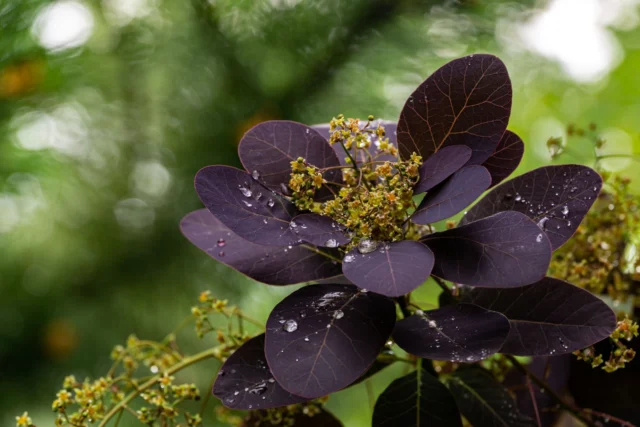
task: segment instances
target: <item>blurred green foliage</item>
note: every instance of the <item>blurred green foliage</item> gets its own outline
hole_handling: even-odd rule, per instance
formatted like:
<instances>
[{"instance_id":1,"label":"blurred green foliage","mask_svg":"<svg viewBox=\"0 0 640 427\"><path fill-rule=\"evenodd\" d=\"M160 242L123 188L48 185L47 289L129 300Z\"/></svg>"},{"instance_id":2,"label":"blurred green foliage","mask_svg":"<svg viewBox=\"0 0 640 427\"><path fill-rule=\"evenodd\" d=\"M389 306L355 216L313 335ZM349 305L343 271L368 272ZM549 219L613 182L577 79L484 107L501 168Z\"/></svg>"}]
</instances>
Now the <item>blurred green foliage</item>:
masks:
<instances>
[{"instance_id":1,"label":"blurred green foliage","mask_svg":"<svg viewBox=\"0 0 640 427\"><path fill-rule=\"evenodd\" d=\"M514 87L514 102L510 128L521 135L528 147L520 172L551 162L544 143L550 137L565 137L566 125L596 123L613 154L640 150L640 81L636 75L640 60L640 27L608 21L598 28L618 46L616 61L590 82L575 80L559 63L544 59L517 39L519 28L534 19L547 2L482 0L453 1L345 0L103 0L1 0L0 7L0 311L0 424L12 425L14 416L27 409L38 426L52 425L50 402L66 374L99 376L108 370L110 349L131 333L158 340L182 321L202 288L232 301L257 318L265 319L274 303L293 289L259 285L206 257L182 238L177 227L181 216L200 206L192 186L193 175L202 166L218 163L238 165L235 147L243 132L257 122L281 117L310 124L325 122L338 113L359 117L369 114L394 120L413 88L445 61L465 54L488 51L499 55L509 67ZM367 426L371 417L365 385L356 386L331 398L327 406L350 427ZM593 163L589 141L573 138L561 162ZM206 387L216 368L213 361L186 372L182 380ZM395 367L373 380L373 393L377 396L403 367ZM637 166L627 159L615 159L607 165L638 179ZM190 350L212 344L198 341L189 329L180 336ZM637 14L636 0L629 0L623 14ZM433 291L426 289L417 299L434 299ZM205 425L219 425L209 410Z\"/></svg>"}]
</instances>

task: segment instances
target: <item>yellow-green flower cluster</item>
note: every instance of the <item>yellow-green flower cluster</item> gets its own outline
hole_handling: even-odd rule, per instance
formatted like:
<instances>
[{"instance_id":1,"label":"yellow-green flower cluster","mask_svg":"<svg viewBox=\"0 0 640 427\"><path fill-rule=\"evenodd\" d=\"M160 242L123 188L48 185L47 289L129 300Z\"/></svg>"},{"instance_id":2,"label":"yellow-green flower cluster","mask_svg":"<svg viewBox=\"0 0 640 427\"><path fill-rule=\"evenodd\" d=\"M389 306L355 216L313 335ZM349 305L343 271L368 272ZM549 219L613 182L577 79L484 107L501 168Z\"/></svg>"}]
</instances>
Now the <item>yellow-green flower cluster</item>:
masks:
<instances>
[{"instance_id":1,"label":"yellow-green flower cluster","mask_svg":"<svg viewBox=\"0 0 640 427\"><path fill-rule=\"evenodd\" d=\"M404 160L397 159L398 151L385 136L385 128L380 124L373 128L373 116L369 116L368 121L363 124L357 119L347 119L341 114L330 121L330 144L342 144L347 155L346 159L348 166L342 167L343 183L329 183L334 198L319 204L313 200L318 189L327 184L322 175L324 171L307 164L305 159L300 158L291 162L292 170L289 186L293 192L292 199L299 208L312 211L329 217L348 228L353 234L352 247L362 239L366 238L382 241L394 241L406 238L408 234L417 236L417 231L406 228L408 209L415 207L413 201L413 189L419 178L419 169L423 159L415 153L408 159ZM371 149L372 139L377 138L376 149ZM398 160L388 160L389 154ZM377 160L385 154L385 160Z\"/></svg>"},{"instance_id":2,"label":"yellow-green flower cluster","mask_svg":"<svg viewBox=\"0 0 640 427\"><path fill-rule=\"evenodd\" d=\"M638 324L630 319L627 315L623 320L618 321L616 328L609 338L615 348L610 353L608 360L605 362L602 354L597 354L594 347L591 347L574 352L579 360L583 360L591 364L594 368L603 364L602 369L609 373L613 372L624 367L635 358L636 352L632 349L627 347L623 340L627 342L638 336Z\"/></svg>"}]
</instances>

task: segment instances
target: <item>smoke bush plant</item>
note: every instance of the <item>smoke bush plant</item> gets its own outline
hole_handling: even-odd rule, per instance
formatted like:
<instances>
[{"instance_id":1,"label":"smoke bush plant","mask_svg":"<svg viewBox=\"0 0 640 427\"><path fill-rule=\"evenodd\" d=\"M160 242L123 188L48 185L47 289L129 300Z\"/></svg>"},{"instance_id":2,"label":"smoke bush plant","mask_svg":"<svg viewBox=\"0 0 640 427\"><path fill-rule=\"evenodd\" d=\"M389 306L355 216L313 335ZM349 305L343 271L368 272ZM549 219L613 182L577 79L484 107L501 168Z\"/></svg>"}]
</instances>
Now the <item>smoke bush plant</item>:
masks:
<instances>
[{"instance_id":1,"label":"smoke bush plant","mask_svg":"<svg viewBox=\"0 0 640 427\"><path fill-rule=\"evenodd\" d=\"M338 115L328 125L310 126L284 120L260 123L245 134L237 148L244 170L222 165L205 167L196 175L195 188L206 208L185 216L180 227L189 240L212 257L259 282L277 286L315 282L290 294L271 311L265 333L251 338L240 331L231 337L218 332L219 346L198 356L165 363L149 388L164 380L171 385L176 368L210 356L224 361L212 390L226 408L251 411L241 425L333 426L341 423L321 407L326 396L366 379L393 362L409 363L413 371L391 383L374 405L373 426L462 426L462 416L476 427L540 425L540 415L519 413L512 396L497 379L495 366L517 367L531 388L532 382L556 398L557 404L588 425L596 425L591 414L567 403L513 356L555 356L580 351L608 338L616 328L616 315L600 298L563 280L546 276L553 252L570 239L599 195L603 180L592 168L579 165L545 166L502 183L518 166L525 148L521 139L507 128L513 94L507 70L499 59L490 55L472 55L452 61L436 71L408 97L397 124L373 119L361 121ZM147 424L171 419L172 425L200 425L199 415L185 414L185 424L177 424L175 406L182 399L166 400L167 387L143 398L154 406L137 417ZM245 319L246 315L205 293L193 311L200 336L212 329L206 317L213 311ZM411 292L430 279L443 290L439 308L426 310L411 299ZM127 402L103 407L93 418L106 422L125 407ZM437 231L436 225L460 212L489 190L457 223L449 221ZM399 358L390 348L395 343L409 355ZM117 360L137 361L124 350ZM88 418L68 425L87 425Z\"/></svg>"}]
</instances>

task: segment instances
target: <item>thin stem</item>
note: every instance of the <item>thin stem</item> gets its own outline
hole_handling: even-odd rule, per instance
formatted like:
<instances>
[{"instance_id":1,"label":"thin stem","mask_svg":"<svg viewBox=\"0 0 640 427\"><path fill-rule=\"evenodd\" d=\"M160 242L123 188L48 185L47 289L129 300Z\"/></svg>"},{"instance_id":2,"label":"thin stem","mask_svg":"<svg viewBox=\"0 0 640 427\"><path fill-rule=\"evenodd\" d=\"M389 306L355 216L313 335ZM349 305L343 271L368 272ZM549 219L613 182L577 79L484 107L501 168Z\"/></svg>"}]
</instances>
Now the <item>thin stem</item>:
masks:
<instances>
[{"instance_id":1,"label":"thin stem","mask_svg":"<svg viewBox=\"0 0 640 427\"><path fill-rule=\"evenodd\" d=\"M365 380L365 384L368 398L369 405L371 410L373 411L375 403L375 397L372 383L371 378L369 378Z\"/></svg>"},{"instance_id":2,"label":"thin stem","mask_svg":"<svg viewBox=\"0 0 640 427\"><path fill-rule=\"evenodd\" d=\"M109 411L101 422L98 427L105 427L110 420L123 409L141 393L155 385L162 377L162 374L158 374L143 384L116 405ZM170 368L165 371L167 375L173 374L187 367L206 359L214 357L215 349L208 349L186 359Z\"/></svg>"},{"instance_id":3,"label":"thin stem","mask_svg":"<svg viewBox=\"0 0 640 427\"><path fill-rule=\"evenodd\" d=\"M351 155L351 154L342 141L339 142L347 155L356 171L357 173L359 170L357 164L357 163L353 158Z\"/></svg>"},{"instance_id":4,"label":"thin stem","mask_svg":"<svg viewBox=\"0 0 640 427\"><path fill-rule=\"evenodd\" d=\"M119 413L115 423L115 426L113 427L118 427L121 419L123 415L124 411L124 409L121 409Z\"/></svg>"},{"instance_id":5,"label":"thin stem","mask_svg":"<svg viewBox=\"0 0 640 427\"><path fill-rule=\"evenodd\" d=\"M206 396L203 400L200 411L199 413L201 417L204 417L204 413L208 402L210 397L212 394L213 386L217 377L217 372L212 378L212 379L207 390Z\"/></svg>"},{"instance_id":6,"label":"thin stem","mask_svg":"<svg viewBox=\"0 0 640 427\"><path fill-rule=\"evenodd\" d=\"M532 403L533 409L536 419L538 427L542 427L542 425L538 408L537 401L531 380L528 375L526 377L527 385Z\"/></svg>"},{"instance_id":7,"label":"thin stem","mask_svg":"<svg viewBox=\"0 0 640 427\"><path fill-rule=\"evenodd\" d=\"M326 257L337 262L342 263L342 260L328 253L322 251L315 247L303 244L300 246L310 250L318 254Z\"/></svg>"},{"instance_id":8,"label":"thin stem","mask_svg":"<svg viewBox=\"0 0 640 427\"><path fill-rule=\"evenodd\" d=\"M568 403L552 389L548 385L546 382L540 379L525 366L518 361L513 355L505 355L506 358L522 373L533 381L538 386L542 389L557 403L564 409L573 415L577 419L583 422L587 427L596 427L598 426L581 413L580 410Z\"/></svg>"},{"instance_id":9,"label":"thin stem","mask_svg":"<svg viewBox=\"0 0 640 427\"><path fill-rule=\"evenodd\" d=\"M449 294L450 296L455 298L455 297L452 291L446 284L443 280L435 276L431 276L438 285L439 286L443 289L443 291Z\"/></svg>"}]
</instances>

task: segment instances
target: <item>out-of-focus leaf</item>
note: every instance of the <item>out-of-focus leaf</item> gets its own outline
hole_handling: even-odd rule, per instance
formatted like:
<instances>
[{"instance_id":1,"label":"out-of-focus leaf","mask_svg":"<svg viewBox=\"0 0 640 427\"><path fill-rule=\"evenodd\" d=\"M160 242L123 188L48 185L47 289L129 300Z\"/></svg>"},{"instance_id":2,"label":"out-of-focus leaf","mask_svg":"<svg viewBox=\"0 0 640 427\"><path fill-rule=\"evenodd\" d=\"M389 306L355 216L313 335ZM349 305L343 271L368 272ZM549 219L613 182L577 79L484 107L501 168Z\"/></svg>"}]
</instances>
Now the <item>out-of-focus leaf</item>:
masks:
<instances>
[{"instance_id":1,"label":"out-of-focus leaf","mask_svg":"<svg viewBox=\"0 0 640 427\"><path fill-rule=\"evenodd\" d=\"M491 187L497 185L510 175L519 165L524 153L524 144L521 138L513 132L507 130L503 135L495 151L483 164L491 174L492 180Z\"/></svg>"},{"instance_id":2,"label":"out-of-focus leaf","mask_svg":"<svg viewBox=\"0 0 640 427\"><path fill-rule=\"evenodd\" d=\"M439 185L428 192L411 218L413 222L420 224L430 224L451 217L464 209L479 197L491 185L491 176L485 167L476 165L465 167Z\"/></svg>"},{"instance_id":3,"label":"out-of-focus leaf","mask_svg":"<svg viewBox=\"0 0 640 427\"><path fill-rule=\"evenodd\" d=\"M395 342L403 349L412 354L428 359L471 363L484 359L498 352L504 343L509 333L510 324L507 318L501 314L472 304L457 304L413 315L397 322L393 335Z\"/></svg>"},{"instance_id":4,"label":"out-of-focus leaf","mask_svg":"<svg viewBox=\"0 0 640 427\"><path fill-rule=\"evenodd\" d=\"M181 222L181 231L192 243L210 256L257 281L272 285L286 285L331 278L341 276L341 269L339 264L305 245L295 246L290 249L286 247L274 247L258 245L243 239L234 233L213 216L206 208L188 214ZM338 257L338 253L329 252ZM325 248L325 252L331 251Z\"/></svg>"},{"instance_id":5,"label":"out-of-focus leaf","mask_svg":"<svg viewBox=\"0 0 640 427\"><path fill-rule=\"evenodd\" d=\"M425 159L447 145L465 145L470 147L473 151L469 164L481 164L490 157L495 150L507 126L511 109L512 91L507 69L500 59L492 55L478 54L453 60L437 70L414 91L403 107L398 124L397 137L401 156L406 159L415 151Z\"/></svg>"},{"instance_id":6,"label":"out-of-focus leaf","mask_svg":"<svg viewBox=\"0 0 640 427\"><path fill-rule=\"evenodd\" d=\"M434 258L432 251L426 246L419 242L406 240L392 243L380 243L377 249L372 252L363 254L356 248L349 252L343 259L342 269L345 276L352 282L361 288L370 290L377 293L393 297L400 296L412 291L423 283L429 276L433 268Z\"/></svg>"},{"instance_id":7,"label":"out-of-focus leaf","mask_svg":"<svg viewBox=\"0 0 640 427\"><path fill-rule=\"evenodd\" d=\"M395 380L385 389L376 402L373 415L373 427L395 427L399 426L406 427L462 427L461 418L454 400L447 388L427 371L420 366L415 371Z\"/></svg>"},{"instance_id":8,"label":"out-of-focus leaf","mask_svg":"<svg viewBox=\"0 0 640 427\"><path fill-rule=\"evenodd\" d=\"M453 282L474 286L505 288L523 286L533 283L544 277L550 263L551 249L548 237L526 216L518 212L501 212L494 215L457 228L425 236L421 239L434 253L436 260L432 274Z\"/></svg>"},{"instance_id":9,"label":"out-of-focus leaf","mask_svg":"<svg viewBox=\"0 0 640 427\"><path fill-rule=\"evenodd\" d=\"M202 202L214 216L235 233L241 237L254 243L270 246L286 246L299 244L299 239L290 228L290 220L296 213L295 206L287 200L273 193L258 183L246 172L239 169L227 166L218 165L205 167L198 172L195 179L196 190Z\"/></svg>"},{"instance_id":10,"label":"out-of-focus leaf","mask_svg":"<svg viewBox=\"0 0 640 427\"><path fill-rule=\"evenodd\" d=\"M473 426L492 427L535 427L535 423L532 419L523 415L518 411L515 403L509 392L486 371L475 367L467 369L458 370L447 377L446 384L454 397L460 411L469 421Z\"/></svg>"},{"instance_id":11,"label":"out-of-focus leaf","mask_svg":"<svg viewBox=\"0 0 640 427\"><path fill-rule=\"evenodd\" d=\"M319 215L314 213L297 215L291 222L291 226L295 234L301 239L317 246L333 248L344 245L350 242L351 240L345 227L326 216Z\"/></svg>"},{"instance_id":12,"label":"out-of-focus leaf","mask_svg":"<svg viewBox=\"0 0 640 427\"><path fill-rule=\"evenodd\" d=\"M464 216L460 224L466 224L502 211L515 211L523 213L535 221L548 236L554 250L558 248L572 236L596 199L602 186L602 179L598 173L588 167L580 165L560 165L539 168L508 181L493 189Z\"/></svg>"},{"instance_id":13,"label":"out-of-focus leaf","mask_svg":"<svg viewBox=\"0 0 640 427\"><path fill-rule=\"evenodd\" d=\"M321 169L340 165L338 157L326 139L314 129L303 124L289 121L268 121L259 124L248 131L241 140L238 149L240 159L245 168L263 184L270 189L277 192L283 192L283 187L287 188L291 173L291 162L301 157L308 163ZM342 175L340 169L332 169L323 174L326 180L332 182L342 182ZM325 191L325 195L331 195L329 191Z\"/></svg>"},{"instance_id":14,"label":"out-of-focus leaf","mask_svg":"<svg viewBox=\"0 0 640 427\"><path fill-rule=\"evenodd\" d=\"M318 413L311 415L301 412L299 412L292 416L287 416L287 427L342 427L343 425L336 417L322 408ZM243 421L242 427L269 427L273 425L267 413L262 411L256 411L249 414Z\"/></svg>"},{"instance_id":15,"label":"out-of-focus leaf","mask_svg":"<svg viewBox=\"0 0 640 427\"><path fill-rule=\"evenodd\" d=\"M385 128L386 136L389 140L390 144L397 146L397 140L396 136L397 130L397 123L384 120L377 120L373 122L371 129L375 129L380 124ZM368 153L379 161L397 161L396 157L386 154L382 154L376 157L376 152L379 141L378 135L371 135L371 145L367 149ZM338 157L340 162L343 166L347 165L346 159L347 157L343 147L339 144L333 144L332 146ZM329 141L330 135L329 124L312 125L312 127L316 130ZM359 163L364 163L369 161L369 158L364 150L357 150L357 154L358 158L355 160ZM353 152L350 153L353 157Z\"/></svg>"},{"instance_id":16,"label":"out-of-focus leaf","mask_svg":"<svg viewBox=\"0 0 640 427\"><path fill-rule=\"evenodd\" d=\"M275 381L268 368L266 361L264 349L265 335L262 334L246 342L231 355L223 365L219 372L213 388L213 394L221 400L224 405L230 408L243 410L256 409L265 409L284 406L302 402L308 399L293 395L285 390Z\"/></svg>"},{"instance_id":17,"label":"out-of-focus leaf","mask_svg":"<svg viewBox=\"0 0 640 427\"><path fill-rule=\"evenodd\" d=\"M429 190L442 182L463 167L471 157L472 151L469 147L462 145L453 145L444 147L436 152L424 161L420 168L420 179L414 189L414 194L419 194Z\"/></svg>"},{"instance_id":18,"label":"out-of-focus leaf","mask_svg":"<svg viewBox=\"0 0 640 427\"><path fill-rule=\"evenodd\" d=\"M500 352L524 356L557 355L568 353L590 346L609 336L616 327L616 316L607 304L591 293L559 279L547 277L532 285L511 289L483 289L477 288L465 293L464 300L503 314L508 318L511 325L509 336Z\"/></svg>"},{"instance_id":19,"label":"out-of-focus leaf","mask_svg":"<svg viewBox=\"0 0 640 427\"><path fill-rule=\"evenodd\" d=\"M265 352L269 366L277 381L290 393L309 398L320 397L344 388L355 381L370 368L389 337L395 323L395 305L389 298L370 292L364 292L354 286L344 285L311 285L303 288L291 294L276 306L270 315L267 324Z\"/></svg>"}]
</instances>

